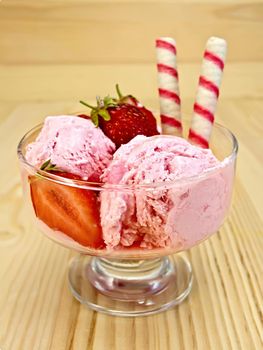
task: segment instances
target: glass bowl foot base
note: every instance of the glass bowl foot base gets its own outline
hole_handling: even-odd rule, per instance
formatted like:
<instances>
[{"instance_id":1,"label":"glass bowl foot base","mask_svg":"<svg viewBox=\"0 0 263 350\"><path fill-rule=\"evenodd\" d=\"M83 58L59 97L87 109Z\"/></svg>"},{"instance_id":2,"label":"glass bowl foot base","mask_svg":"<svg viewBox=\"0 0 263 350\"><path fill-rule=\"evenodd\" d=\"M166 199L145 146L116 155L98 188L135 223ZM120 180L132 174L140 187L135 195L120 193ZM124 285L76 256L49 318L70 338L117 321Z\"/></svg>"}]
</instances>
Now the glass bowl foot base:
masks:
<instances>
[{"instance_id":1,"label":"glass bowl foot base","mask_svg":"<svg viewBox=\"0 0 263 350\"><path fill-rule=\"evenodd\" d=\"M166 310L180 303L187 297L191 290L192 284L192 271L190 263L180 255L149 260L124 260L97 258L90 258L84 255L80 255L71 261L69 269L69 286L73 295L78 301L94 310L108 314L129 317L150 315L156 313Z\"/></svg>"}]
</instances>

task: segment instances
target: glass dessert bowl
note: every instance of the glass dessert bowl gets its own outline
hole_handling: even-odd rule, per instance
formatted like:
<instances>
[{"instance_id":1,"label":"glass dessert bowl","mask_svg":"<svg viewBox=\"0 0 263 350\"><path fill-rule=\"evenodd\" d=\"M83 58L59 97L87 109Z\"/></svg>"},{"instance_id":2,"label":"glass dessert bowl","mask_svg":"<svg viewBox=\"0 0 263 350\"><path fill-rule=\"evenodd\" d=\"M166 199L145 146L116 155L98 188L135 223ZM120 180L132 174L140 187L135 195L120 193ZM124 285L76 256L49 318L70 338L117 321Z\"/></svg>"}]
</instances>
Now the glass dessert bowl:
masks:
<instances>
[{"instance_id":1,"label":"glass dessert bowl","mask_svg":"<svg viewBox=\"0 0 263 350\"><path fill-rule=\"evenodd\" d=\"M70 262L69 271L69 286L75 298L95 310L114 315L127 316L135 316L153 314L167 309L182 302L190 293L192 284L192 272L190 263L179 254L171 255L188 249L200 243L217 231L224 221L230 206L238 146L236 138L229 130L218 124L214 125L210 146L219 163L193 176L181 174L176 180L160 182L158 176L142 184L128 183L124 184L87 182L74 177L66 178L57 172L48 172L37 168L28 162L25 156L27 147L37 136L42 128L42 124L29 131L17 145L24 191L32 215L38 227L47 237L68 248L75 250L79 255ZM148 137L143 143L155 142L157 149L160 137L168 143L175 137L166 135ZM131 151L140 154L140 143ZM152 171L150 158L147 170Z\"/></svg>"}]
</instances>

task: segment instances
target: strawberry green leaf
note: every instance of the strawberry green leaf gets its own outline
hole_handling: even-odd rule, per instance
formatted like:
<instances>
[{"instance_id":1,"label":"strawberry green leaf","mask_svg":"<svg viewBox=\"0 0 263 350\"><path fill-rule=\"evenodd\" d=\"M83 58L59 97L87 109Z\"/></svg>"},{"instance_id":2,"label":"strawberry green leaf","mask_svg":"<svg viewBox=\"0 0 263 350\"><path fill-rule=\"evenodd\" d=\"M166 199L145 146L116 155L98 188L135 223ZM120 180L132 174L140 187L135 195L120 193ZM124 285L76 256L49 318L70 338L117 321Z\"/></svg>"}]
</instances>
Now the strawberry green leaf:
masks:
<instances>
[{"instance_id":1,"label":"strawberry green leaf","mask_svg":"<svg viewBox=\"0 0 263 350\"><path fill-rule=\"evenodd\" d=\"M109 113L106 109L100 109L98 113L100 117L101 116L105 121L109 121L111 118L111 117Z\"/></svg>"},{"instance_id":2,"label":"strawberry green leaf","mask_svg":"<svg viewBox=\"0 0 263 350\"><path fill-rule=\"evenodd\" d=\"M97 102L97 106L96 107L92 106L85 102L81 101L79 102L87 107L91 108L91 119L95 126L97 127L99 124L99 116L105 120L105 121L109 121L111 118L110 113L106 110L110 107L115 107L118 105L118 101L114 98L108 95L102 99L98 96L96 98Z\"/></svg>"},{"instance_id":3,"label":"strawberry green leaf","mask_svg":"<svg viewBox=\"0 0 263 350\"><path fill-rule=\"evenodd\" d=\"M51 163L51 159L49 159L43 163L40 168L40 170L45 170Z\"/></svg>"},{"instance_id":4,"label":"strawberry green leaf","mask_svg":"<svg viewBox=\"0 0 263 350\"><path fill-rule=\"evenodd\" d=\"M51 161L51 159L49 159L43 163L40 168L40 170L45 171L64 171L60 169L55 165L57 164L52 164Z\"/></svg>"},{"instance_id":5,"label":"strawberry green leaf","mask_svg":"<svg viewBox=\"0 0 263 350\"><path fill-rule=\"evenodd\" d=\"M106 96L103 100L103 104L105 108L111 107L112 106L116 106L117 104L116 100L109 96Z\"/></svg>"},{"instance_id":6,"label":"strawberry green leaf","mask_svg":"<svg viewBox=\"0 0 263 350\"><path fill-rule=\"evenodd\" d=\"M99 122L98 117L98 113L94 111L91 113L91 119L95 126L98 127Z\"/></svg>"}]
</instances>

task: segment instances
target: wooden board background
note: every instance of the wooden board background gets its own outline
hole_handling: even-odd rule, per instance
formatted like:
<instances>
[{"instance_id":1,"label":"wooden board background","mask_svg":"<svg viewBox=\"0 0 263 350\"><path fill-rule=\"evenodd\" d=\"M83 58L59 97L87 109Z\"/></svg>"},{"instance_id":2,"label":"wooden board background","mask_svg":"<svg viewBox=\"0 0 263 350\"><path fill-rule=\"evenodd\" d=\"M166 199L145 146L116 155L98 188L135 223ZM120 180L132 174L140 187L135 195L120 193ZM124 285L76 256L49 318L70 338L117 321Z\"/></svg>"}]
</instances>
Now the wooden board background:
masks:
<instances>
[{"instance_id":1,"label":"wooden board background","mask_svg":"<svg viewBox=\"0 0 263 350\"><path fill-rule=\"evenodd\" d=\"M0 6L0 224L0 350L131 349L161 350L187 349L263 349L263 267L262 262L263 240L263 200L262 196L263 160L263 62L263 1L227 0L144 1L34 0L2 0ZM159 35L174 36L178 44L180 86L184 114L191 113L203 48L206 40L211 35L223 36L228 40L229 52L217 115L217 119L237 135L240 145L234 200L229 218L219 233L204 243L186 253L193 264L195 279L192 295L180 306L162 314L138 319L115 318L95 313L78 304L72 297L67 288L67 265L72 253L41 236L32 225L24 206L16 156L16 144L25 131L49 114L79 111L78 100L82 98L92 101L96 94L112 93L116 81L127 91L139 96L147 104L157 110L156 78L154 40Z\"/></svg>"}]
</instances>

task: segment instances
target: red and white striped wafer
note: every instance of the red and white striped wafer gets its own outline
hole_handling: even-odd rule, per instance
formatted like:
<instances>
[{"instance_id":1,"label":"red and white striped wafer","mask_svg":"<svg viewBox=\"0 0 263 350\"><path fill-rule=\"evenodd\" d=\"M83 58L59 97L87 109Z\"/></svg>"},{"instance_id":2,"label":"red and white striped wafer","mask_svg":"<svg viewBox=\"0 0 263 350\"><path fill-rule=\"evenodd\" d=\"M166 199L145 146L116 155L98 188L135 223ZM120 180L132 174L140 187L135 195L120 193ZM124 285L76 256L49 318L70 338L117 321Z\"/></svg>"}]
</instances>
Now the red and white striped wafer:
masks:
<instances>
[{"instance_id":1,"label":"red and white striped wafer","mask_svg":"<svg viewBox=\"0 0 263 350\"><path fill-rule=\"evenodd\" d=\"M221 81L223 72L227 46L225 40L217 37L210 37L207 42L202 65L201 74L199 80L192 121L189 133L189 140L193 143L205 148L209 148L209 141L214 121L214 114L216 109Z\"/></svg>"},{"instance_id":2,"label":"red and white striped wafer","mask_svg":"<svg viewBox=\"0 0 263 350\"><path fill-rule=\"evenodd\" d=\"M174 39L166 37L161 37L156 40L157 62L158 75L159 93L161 117L162 133L165 134L170 134L180 136L182 135L181 112L181 105L179 93L178 76L177 68L176 51L176 43Z\"/></svg>"}]
</instances>

